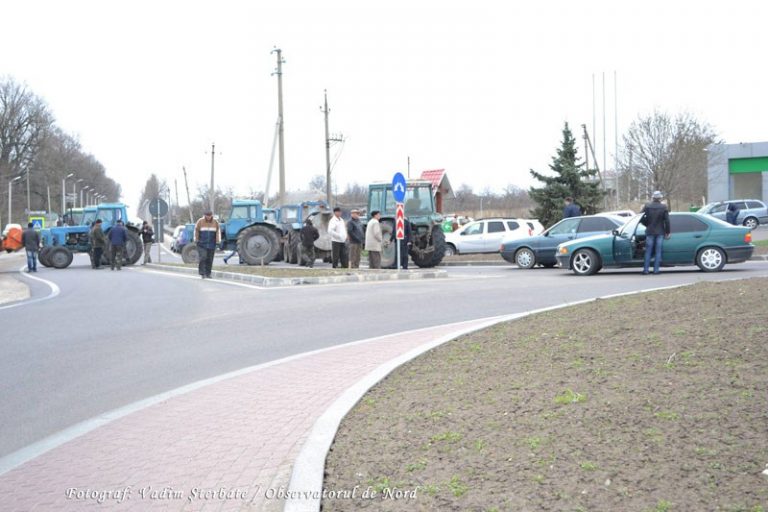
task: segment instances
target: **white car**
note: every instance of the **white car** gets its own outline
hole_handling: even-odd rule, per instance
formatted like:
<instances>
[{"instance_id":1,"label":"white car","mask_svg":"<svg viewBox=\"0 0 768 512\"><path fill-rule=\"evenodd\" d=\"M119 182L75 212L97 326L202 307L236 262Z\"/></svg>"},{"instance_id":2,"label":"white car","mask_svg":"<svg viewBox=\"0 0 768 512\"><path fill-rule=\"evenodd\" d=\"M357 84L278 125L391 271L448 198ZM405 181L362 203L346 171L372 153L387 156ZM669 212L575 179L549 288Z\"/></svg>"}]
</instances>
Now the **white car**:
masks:
<instances>
[{"instance_id":1,"label":"white car","mask_svg":"<svg viewBox=\"0 0 768 512\"><path fill-rule=\"evenodd\" d=\"M539 229L543 230L539 222L520 219L491 218L474 221L463 226L454 232L445 234L446 248L445 255L450 256L456 254L481 253L498 253L502 240L507 239L512 240L531 236Z\"/></svg>"}]
</instances>

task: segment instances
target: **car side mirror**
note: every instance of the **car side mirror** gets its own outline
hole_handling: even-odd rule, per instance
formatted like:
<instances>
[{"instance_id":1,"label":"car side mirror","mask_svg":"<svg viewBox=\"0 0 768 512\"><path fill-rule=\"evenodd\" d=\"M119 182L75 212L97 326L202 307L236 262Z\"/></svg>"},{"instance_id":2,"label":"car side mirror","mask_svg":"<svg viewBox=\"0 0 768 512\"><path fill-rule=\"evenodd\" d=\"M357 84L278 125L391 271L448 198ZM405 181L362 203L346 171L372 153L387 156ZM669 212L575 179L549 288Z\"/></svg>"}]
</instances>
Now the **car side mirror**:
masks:
<instances>
[{"instance_id":1,"label":"car side mirror","mask_svg":"<svg viewBox=\"0 0 768 512\"><path fill-rule=\"evenodd\" d=\"M617 229L613 229L612 232L613 236L618 236L619 234L619 230Z\"/></svg>"}]
</instances>

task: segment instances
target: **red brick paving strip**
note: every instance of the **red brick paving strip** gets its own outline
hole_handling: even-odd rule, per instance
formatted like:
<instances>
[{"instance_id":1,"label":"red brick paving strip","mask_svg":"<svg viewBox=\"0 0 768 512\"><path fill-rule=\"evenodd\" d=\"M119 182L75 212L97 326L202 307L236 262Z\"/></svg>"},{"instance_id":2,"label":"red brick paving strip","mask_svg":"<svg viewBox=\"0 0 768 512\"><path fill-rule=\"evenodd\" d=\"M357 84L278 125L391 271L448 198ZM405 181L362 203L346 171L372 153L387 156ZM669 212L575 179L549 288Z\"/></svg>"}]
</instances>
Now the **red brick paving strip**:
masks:
<instances>
[{"instance_id":1,"label":"red brick paving strip","mask_svg":"<svg viewBox=\"0 0 768 512\"><path fill-rule=\"evenodd\" d=\"M282 510L285 501L273 495L288 486L291 466L314 422L339 395L378 366L414 348L473 324L467 322L384 337L317 353L220 381L130 414L68 442L0 476L0 508L4 511L42 511L101 510L139 511L151 510L200 511Z\"/></svg>"}]
</instances>

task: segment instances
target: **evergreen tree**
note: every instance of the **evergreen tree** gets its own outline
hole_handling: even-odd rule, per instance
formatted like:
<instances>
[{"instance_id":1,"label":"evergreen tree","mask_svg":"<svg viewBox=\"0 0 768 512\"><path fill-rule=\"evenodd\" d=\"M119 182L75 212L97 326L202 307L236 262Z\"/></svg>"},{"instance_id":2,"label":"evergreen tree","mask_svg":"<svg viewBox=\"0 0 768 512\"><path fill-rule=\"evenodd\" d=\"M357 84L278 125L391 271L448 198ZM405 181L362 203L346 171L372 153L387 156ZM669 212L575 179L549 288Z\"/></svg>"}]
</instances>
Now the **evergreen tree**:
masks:
<instances>
[{"instance_id":1,"label":"evergreen tree","mask_svg":"<svg viewBox=\"0 0 768 512\"><path fill-rule=\"evenodd\" d=\"M576 141L566 121L564 126L562 143L551 163L550 168L554 175L545 175L530 169L531 175L545 185L540 188L531 187L529 193L530 197L538 206L531 212L534 218L538 218L543 225L550 226L561 219L564 205L564 199L570 195L581 208L582 214L587 215L597 213L604 196L595 169L587 169L577 156Z\"/></svg>"}]
</instances>

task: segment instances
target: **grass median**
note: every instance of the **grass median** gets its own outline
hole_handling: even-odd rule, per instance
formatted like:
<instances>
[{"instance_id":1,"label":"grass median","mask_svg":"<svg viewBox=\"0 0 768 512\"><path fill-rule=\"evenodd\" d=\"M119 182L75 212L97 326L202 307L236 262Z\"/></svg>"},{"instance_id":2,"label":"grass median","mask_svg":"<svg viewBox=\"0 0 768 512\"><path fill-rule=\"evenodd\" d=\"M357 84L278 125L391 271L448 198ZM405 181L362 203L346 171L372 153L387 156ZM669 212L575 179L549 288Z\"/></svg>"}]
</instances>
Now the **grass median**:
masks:
<instances>
[{"instance_id":1,"label":"grass median","mask_svg":"<svg viewBox=\"0 0 768 512\"><path fill-rule=\"evenodd\" d=\"M343 421L326 462L325 489L359 489L354 499L323 500L324 511L380 510L577 511L686 511L691 510L764 511L768 500L768 431L766 420L768 379L768 278L710 283L589 303L506 323L454 340L399 368L366 395Z\"/></svg>"},{"instance_id":2,"label":"grass median","mask_svg":"<svg viewBox=\"0 0 768 512\"><path fill-rule=\"evenodd\" d=\"M281 267L238 265L214 265L211 270L226 272L254 275L270 278L324 277L333 276L360 275L368 275L377 273L394 272L394 270L362 269L304 268L306 267L297 267L291 268ZM168 263L160 263L161 266L184 267L198 269L198 264Z\"/></svg>"}]
</instances>

